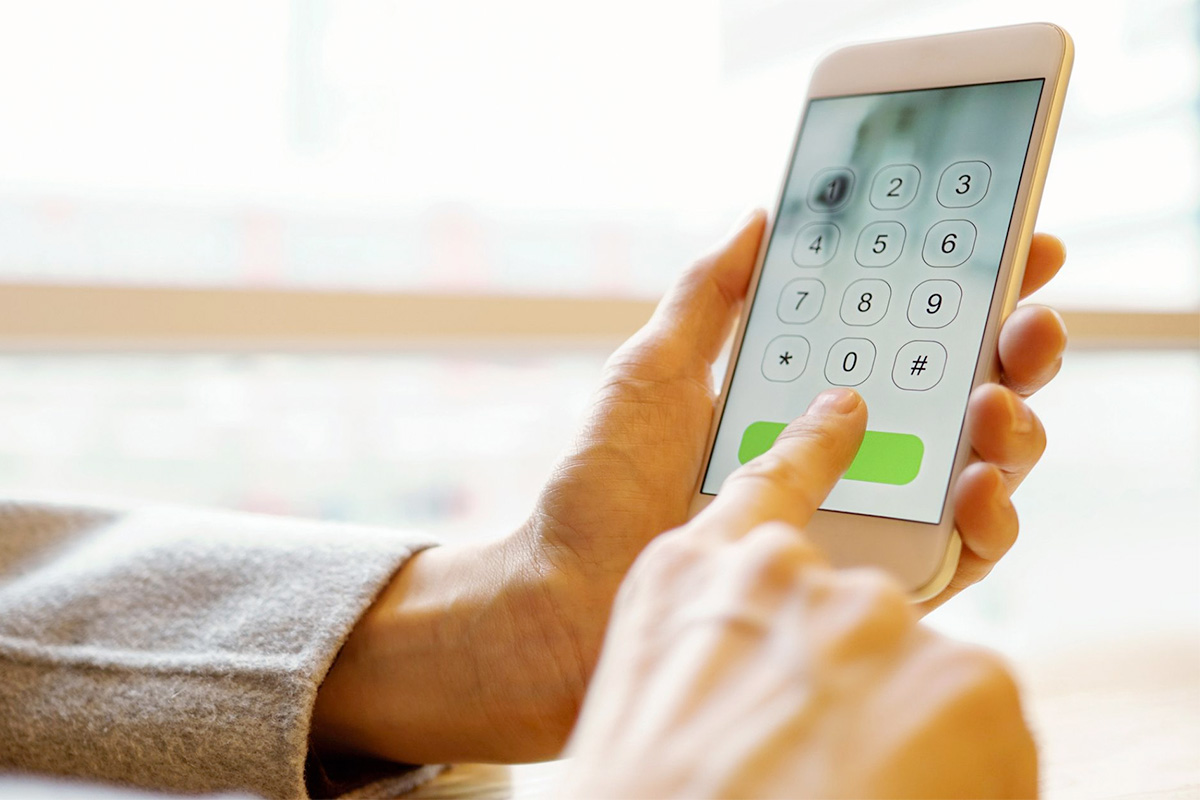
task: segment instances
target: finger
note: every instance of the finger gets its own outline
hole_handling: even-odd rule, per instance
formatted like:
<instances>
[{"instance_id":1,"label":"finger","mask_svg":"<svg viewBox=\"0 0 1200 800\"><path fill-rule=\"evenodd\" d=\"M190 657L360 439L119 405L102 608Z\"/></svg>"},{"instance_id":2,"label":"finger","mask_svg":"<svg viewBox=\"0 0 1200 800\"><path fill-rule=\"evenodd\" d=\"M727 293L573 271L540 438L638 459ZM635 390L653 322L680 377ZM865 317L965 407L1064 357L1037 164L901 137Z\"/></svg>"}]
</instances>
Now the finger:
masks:
<instances>
[{"instance_id":1,"label":"finger","mask_svg":"<svg viewBox=\"0 0 1200 800\"><path fill-rule=\"evenodd\" d=\"M955 522L964 548L988 562L998 562L1016 541L1019 529L1017 514L1002 472L992 464L977 462L965 469L956 483L954 501Z\"/></svg>"},{"instance_id":2,"label":"finger","mask_svg":"<svg viewBox=\"0 0 1200 800\"><path fill-rule=\"evenodd\" d=\"M657 307L648 326L648 334L657 345L681 347L694 352L707 364L715 360L723 345L745 294L755 263L765 224L765 214L760 210L756 210L737 226L731 236L712 253L702 258L678 279Z\"/></svg>"},{"instance_id":3,"label":"finger","mask_svg":"<svg viewBox=\"0 0 1200 800\"><path fill-rule=\"evenodd\" d=\"M762 522L777 520L803 527L851 463L861 443L867 421L867 409L860 396L851 389L825 391L815 399L804 415L794 421L782 432L769 451L739 468L724 483L717 497L702 515L702 527L710 527L724 537L738 538Z\"/></svg>"},{"instance_id":4,"label":"finger","mask_svg":"<svg viewBox=\"0 0 1200 800\"><path fill-rule=\"evenodd\" d=\"M1021 298L1025 298L1054 278L1065 262L1066 254L1065 246L1062 241L1053 235L1038 233L1032 239L1026 265L1020 294Z\"/></svg>"},{"instance_id":5,"label":"finger","mask_svg":"<svg viewBox=\"0 0 1200 800\"><path fill-rule=\"evenodd\" d=\"M1061 369L1063 356L1067 343L1067 330L1061 316L1051 308L1038 305L1020 306L1006 319L999 336L999 350L1003 383L1022 396L1029 396L1047 384Z\"/></svg>"},{"instance_id":6,"label":"finger","mask_svg":"<svg viewBox=\"0 0 1200 800\"><path fill-rule=\"evenodd\" d=\"M956 483L953 502L955 521L963 546L955 573L946 588L936 596L918 605L916 610L923 615L934 609L959 592L986 577L999 559L1011 548L1018 536L1018 518L1002 474L993 464L975 463L965 469Z\"/></svg>"},{"instance_id":7,"label":"finger","mask_svg":"<svg viewBox=\"0 0 1200 800\"><path fill-rule=\"evenodd\" d=\"M973 391L969 402L966 425L969 439L974 450L982 460L994 465L1000 470L1010 492L1017 487L1040 458L1046 446L1046 434L1041 422L1025 402L1012 391L996 384L986 384Z\"/></svg>"}]
</instances>

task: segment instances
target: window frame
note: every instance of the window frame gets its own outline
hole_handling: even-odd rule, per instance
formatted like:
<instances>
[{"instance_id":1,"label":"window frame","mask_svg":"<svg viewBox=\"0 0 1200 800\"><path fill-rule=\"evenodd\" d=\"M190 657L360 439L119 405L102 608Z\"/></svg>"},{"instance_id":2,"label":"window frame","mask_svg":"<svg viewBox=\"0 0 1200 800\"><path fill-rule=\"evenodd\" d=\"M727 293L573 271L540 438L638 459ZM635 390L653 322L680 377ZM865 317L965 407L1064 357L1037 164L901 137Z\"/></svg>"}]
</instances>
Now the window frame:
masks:
<instances>
[{"instance_id":1,"label":"window frame","mask_svg":"<svg viewBox=\"0 0 1200 800\"><path fill-rule=\"evenodd\" d=\"M0 349L45 351L212 350L328 350L426 347L465 342L505 345L591 346L622 341L647 320L655 307L652 300L563 296L215 288L154 287L0 283ZM1200 349L1200 311L1063 310L1072 345L1090 347L1160 347Z\"/></svg>"}]
</instances>

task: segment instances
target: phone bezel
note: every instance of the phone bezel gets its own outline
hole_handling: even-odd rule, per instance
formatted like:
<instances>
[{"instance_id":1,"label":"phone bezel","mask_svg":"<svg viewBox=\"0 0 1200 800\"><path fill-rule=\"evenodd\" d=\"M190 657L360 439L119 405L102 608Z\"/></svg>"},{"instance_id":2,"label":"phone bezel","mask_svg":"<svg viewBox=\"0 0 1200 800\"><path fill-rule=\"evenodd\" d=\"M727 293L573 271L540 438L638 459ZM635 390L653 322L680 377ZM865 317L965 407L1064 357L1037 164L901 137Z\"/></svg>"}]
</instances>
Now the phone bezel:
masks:
<instances>
[{"instance_id":1,"label":"phone bezel","mask_svg":"<svg viewBox=\"0 0 1200 800\"><path fill-rule=\"evenodd\" d=\"M1047 22L854 45L834 51L817 64L797 124L781 184L767 222L716 407L689 515L695 515L715 498L701 492L718 426L721 420L776 217L786 190L787 176L795 154L808 105L813 99L1034 79L1045 81L1039 102L979 352L991 356L978 358L970 390L999 376L997 343L1000 325L1016 304L1073 58L1073 43L1064 30ZM894 575L917 600L940 593L954 573L960 546L953 519L953 488L972 455L964 425L961 430L941 520L935 524L841 512L818 511L805 530L837 566L875 565Z\"/></svg>"}]
</instances>

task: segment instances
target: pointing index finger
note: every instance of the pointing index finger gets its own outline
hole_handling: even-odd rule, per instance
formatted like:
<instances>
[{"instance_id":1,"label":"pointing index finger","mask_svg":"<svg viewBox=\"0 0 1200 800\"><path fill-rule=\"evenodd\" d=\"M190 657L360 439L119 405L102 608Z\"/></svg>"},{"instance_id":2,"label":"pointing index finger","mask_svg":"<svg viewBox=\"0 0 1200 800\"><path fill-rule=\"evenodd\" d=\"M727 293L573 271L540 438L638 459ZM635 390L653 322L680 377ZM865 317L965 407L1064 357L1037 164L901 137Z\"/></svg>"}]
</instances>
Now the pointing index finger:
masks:
<instances>
[{"instance_id":1,"label":"pointing index finger","mask_svg":"<svg viewBox=\"0 0 1200 800\"><path fill-rule=\"evenodd\" d=\"M725 482L716 499L702 514L706 527L715 527L726 537L739 538L762 522L780 520L798 527L804 526L851 463L861 443L867 420L866 405L857 393L848 389L825 391L815 399L805 414L791 423L781 434L769 451L739 468Z\"/></svg>"}]
</instances>

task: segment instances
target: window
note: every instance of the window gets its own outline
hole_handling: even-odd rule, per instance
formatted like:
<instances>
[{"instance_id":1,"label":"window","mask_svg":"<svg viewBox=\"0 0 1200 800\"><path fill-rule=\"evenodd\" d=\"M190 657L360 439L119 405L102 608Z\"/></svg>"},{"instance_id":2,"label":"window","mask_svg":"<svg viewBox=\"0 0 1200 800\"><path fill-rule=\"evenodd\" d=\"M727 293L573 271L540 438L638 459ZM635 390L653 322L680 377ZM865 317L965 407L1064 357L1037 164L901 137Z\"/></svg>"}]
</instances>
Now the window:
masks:
<instances>
[{"instance_id":1,"label":"window","mask_svg":"<svg viewBox=\"0 0 1200 800\"><path fill-rule=\"evenodd\" d=\"M797 0L693 3L682 0L572 4L521 0L512 3L264 2L51 2L22 5L0 30L0 109L0 281L258 287L651 298L748 205L771 203L811 66L834 43L1049 18L1074 32L1078 48L1075 72L1041 217L1041 228L1061 233L1071 249L1071 265L1046 297L1068 308L1194 311L1200 304L1200 167L1196 5L1182 0L1108 3L1102 14L1084 3L1022 0L992 9L973 4L854 2L814 5Z\"/></svg>"}]
</instances>

